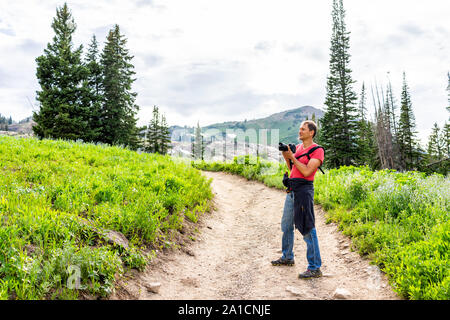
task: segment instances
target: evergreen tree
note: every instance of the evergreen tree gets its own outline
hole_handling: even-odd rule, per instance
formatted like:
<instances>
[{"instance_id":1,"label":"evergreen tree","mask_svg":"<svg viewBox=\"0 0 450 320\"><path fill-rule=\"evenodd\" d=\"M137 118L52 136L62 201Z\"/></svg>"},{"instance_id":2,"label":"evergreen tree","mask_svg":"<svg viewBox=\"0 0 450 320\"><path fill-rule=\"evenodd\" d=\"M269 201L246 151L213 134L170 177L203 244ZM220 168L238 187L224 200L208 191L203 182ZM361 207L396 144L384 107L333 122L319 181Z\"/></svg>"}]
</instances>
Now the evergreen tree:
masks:
<instances>
[{"instance_id":1,"label":"evergreen tree","mask_svg":"<svg viewBox=\"0 0 450 320\"><path fill-rule=\"evenodd\" d=\"M444 149L447 154L447 157L450 157L450 118L449 116L448 122L445 123L443 131ZM448 73L448 84L447 88L448 94L448 105L446 108L449 113L450 111L450 73Z\"/></svg>"},{"instance_id":2,"label":"evergreen tree","mask_svg":"<svg viewBox=\"0 0 450 320\"><path fill-rule=\"evenodd\" d=\"M36 123L32 130L39 138L61 138L74 140L85 137L84 133L89 132L89 107L83 103L87 93L86 80L88 72L81 62L82 44L77 49L73 49L72 36L76 29L76 25L68 7L65 2L64 5L56 10L56 15L51 26L55 33L52 43L48 44L43 55L36 58L37 68L37 76L41 89L37 94L37 99L41 105L39 111L33 113L33 119Z\"/></svg>"},{"instance_id":3,"label":"evergreen tree","mask_svg":"<svg viewBox=\"0 0 450 320\"><path fill-rule=\"evenodd\" d=\"M11 116L8 118L5 117L0 114L0 131L9 131L9 125L13 124L12 118Z\"/></svg>"},{"instance_id":4,"label":"evergreen tree","mask_svg":"<svg viewBox=\"0 0 450 320\"><path fill-rule=\"evenodd\" d=\"M417 156L418 158L417 149L416 139L415 122L415 118L413 113L411 100L408 86L406 80L406 75L407 74L403 73L403 82L401 100L401 110L399 122L398 133L398 142L401 159L401 164L403 169L408 170L413 170L417 163Z\"/></svg>"},{"instance_id":5,"label":"evergreen tree","mask_svg":"<svg viewBox=\"0 0 450 320\"><path fill-rule=\"evenodd\" d=\"M361 90L359 105L359 120L361 121L365 121L366 119L367 108L366 107L366 98L367 100L366 94L365 83L363 82Z\"/></svg>"},{"instance_id":6,"label":"evergreen tree","mask_svg":"<svg viewBox=\"0 0 450 320\"><path fill-rule=\"evenodd\" d=\"M145 150L146 152L155 153L161 153L160 134L160 130L161 126L160 123L159 108L155 105L153 108L152 114L152 118L148 126L146 143Z\"/></svg>"},{"instance_id":7,"label":"evergreen tree","mask_svg":"<svg viewBox=\"0 0 450 320\"><path fill-rule=\"evenodd\" d=\"M440 129L437 123L435 123L433 127L431 135L429 136L429 140L427 148L428 153L430 157L430 162L431 162L442 159L444 155L444 149L445 147L443 138L441 135Z\"/></svg>"},{"instance_id":8,"label":"evergreen tree","mask_svg":"<svg viewBox=\"0 0 450 320\"><path fill-rule=\"evenodd\" d=\"M204 153L205 149L203 137L201 133L201 129L198 121L195 131L195 137L192 146L192 155L194 159L199 159L203 160L204 158Z\"/></svg>"},{"instance_id":9,"label":"evergreen tree","mask_svg":"<svg viewBox=\"0 0 450 320\"><path fill-rule=\"evenodd\" d=\"M342 0L333 0L332 20L333 20L331 45L330 52L330 73L327 80L327 92L325 102L327 107L324 115L321 120L321 127L322 133L319 140L327 152L327 163L332 167L355 164L358 158L359 146L357 111L355 104L357 98L355 93L352 88L353 81L351 76L349 46L349 33L346 29L345 20L345 12Z\"/></svg>"},{"instance_id":10,"label":"evergreen tree","mask_svg":"<svg viewBox=\"0 0 450 320\"><path fill-rule=\"evenodd\" d=\"M386 104L387 106L389 121L390 126L390 130L395 140L395 138L397 134L397 129L396 108L397 110L396 105L393 93L391 82L389 81L387 88Z\"/></svg>"},{"instance_id":11,"label":"evergreen tree","mask_svg":"<svg viewBox=\"0 0 450 320\"><path fill-rule=\"evenodd\" d=\"M445 123L444 127L442 131L442 139L444 147L444 153L445 153L447 158L450 158L450 127L449 123Z\"/></svg>"},{"instance_id":12,"label":"evergreen tree","mask_svg":"<svg viewBox=\"0 0 450 320\"><path fill-rule=\"evenodd\" d=\"M102 133L101 113L103 104L102 81L103 70L99 60L99 54L98 43L94 34L89 46L85 64L89 72L87 80L88 94L85 102L90 108L90 117L89 121L90 129L88 141L99 141Z\"/></svg>"},{"instance_id":13,"label":"evergreen tree","mask_svg":"<svg viewBox=\"0 0 450 320\"><path fill-rule=\"evenodd\" d=\"M370 157L368 157L368 161L367 163L372 170L377 170L381 169L381 162L380 162L378 146L376 140L376 133L375 124L370 121L367 121L367 132L366 130L369 150Z\"/></svg>"},{"instance_id":14,"label":"evergreen tree","mask_svg":"<svg viewBox=\"0 0 450 320\"><path fill-rule=\"evenodd\" d=\"M160 134L161 140L161 154L167 154L169 150L171 147L171 142L169 126L168 126L165 115L162 115L161 120Z\"/></svg>"},{"instance_id":15,"label":"evergreen tree","mask_svg":"<svg viewBox=\"0 0 450 320\"><path fill-rule=\"evenodd\" d=\"M139 146L139 129L136 125L137 121L135 117L139 109L135 102L137 94L131 91L132 84L136 79L133 78L134 74L134 67L131 63L132 58L125 46L127 41L125 37L121 35L119 26L115 25L109 32L105 46L101 55L101 65L103 72L103 77L101 87L104 101L101 113L101 122L102 126L101 135L102 142L110 144L127 146L136 150Z\"/></svg>"},{"instance_id":16,"label":"evergreen tree","mask_svg":"<svg viewBox=\"0 0 450 320\"><path fill-rule=\"evenodd\" d=\"M446 107L448 112L450 112L450 71L448 74L448 83L447 87L448 95L448 106Z\"/></svg>"},{"instance_id":17,"label":"evergreen tree","mask_svg":"<svg viewBox=\"0 0 450 320\"><path fill-rule=\"evenodd\" d=\"M361 90L359 105L359 118L358 122L359 128L359 134L360 139L359 144L359 152L358 165L371 165L372 160L375 156L373 147L375 142L370 140L374 139L372 130L373 128L370 123L367 119L366 114L367 113L366 102L367 97L366 94L365 83L363 82Z\"/></svg>"}]
</instances>

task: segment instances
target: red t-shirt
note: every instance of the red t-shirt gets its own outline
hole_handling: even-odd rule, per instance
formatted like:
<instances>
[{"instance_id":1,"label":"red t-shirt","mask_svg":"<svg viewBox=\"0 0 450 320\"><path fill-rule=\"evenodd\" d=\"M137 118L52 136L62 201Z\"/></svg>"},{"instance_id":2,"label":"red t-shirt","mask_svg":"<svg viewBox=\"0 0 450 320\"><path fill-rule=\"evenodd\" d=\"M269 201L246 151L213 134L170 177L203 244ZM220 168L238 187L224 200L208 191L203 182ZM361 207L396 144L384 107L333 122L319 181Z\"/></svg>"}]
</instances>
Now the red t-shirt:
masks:
<instances>
[{"instance_id":1,"label":"red t-shirt","mask_svg":"<svg viewBox=\"0 0 450 320\"><path fill-rule=\"evenodd\" d=\"M290 178L301 178L312 182L317 171L317 169L309 176L308 177L304 177L302 173L293 165L291 172ZM322 164L324 160L324 151L322 148L318 148L311 154L310 155L311 159L318 159L322 162L320 163ZM313 143L311 146L305 149L303 148L303 144L300 144L296 146L296 150L295 157L297 157L303 154L308 152L309 150L318 145ZM309 160L307 156L304 156L299 159L299 163L300 162L306 165L308 164Z\"/></svg>"}]
</instances>

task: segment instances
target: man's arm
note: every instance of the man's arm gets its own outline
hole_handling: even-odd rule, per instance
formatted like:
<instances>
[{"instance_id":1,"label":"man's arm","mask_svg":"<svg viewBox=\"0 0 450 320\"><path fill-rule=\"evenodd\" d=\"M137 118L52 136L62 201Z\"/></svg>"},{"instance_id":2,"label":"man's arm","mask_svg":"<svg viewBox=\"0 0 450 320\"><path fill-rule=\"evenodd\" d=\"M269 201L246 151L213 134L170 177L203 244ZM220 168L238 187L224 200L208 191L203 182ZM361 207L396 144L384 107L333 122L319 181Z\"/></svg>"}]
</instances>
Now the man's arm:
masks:
<instances>
[{"instance_id":1,"label":"man's arm","mask_svg":"<svg viewBox=\"0 0 450 320\"><path fill-rule=\"evenodd\" d=\"M318 168L321 164L321 161L318 159L311 159L306 166L305 164L304 164L294 158L292 159L295 167L301 172L304 177L308 177L314 173Z\"/></svg>"},{"instance_id":2,"label":"man's arm","mask_svg":"<svg viewBox=\"0 0 450 320\"><path fill-rule=\"evenodd\" d=\"M289 157L288 159L283 153L284 158L286 162L286 164L288 168L289 171L293 170L292 169L290 161Z\"/></svg>"},{"instance_id":3,"label":"man's arm","mask_svg":"<svg viewBox=\"0 0 450 320\"><path fill-rule=\"evenodd\" d=\"M318 159L312 159L308 162L307 166L295 158L294 154L289 150L290 151L283 152L283 156L285 156L286 161L290 161L288 159L292 160L294 165L300 172L304 177L308 177L314 172L316 171L321 164L321 161Z\"/></svg>"}]
</instances>

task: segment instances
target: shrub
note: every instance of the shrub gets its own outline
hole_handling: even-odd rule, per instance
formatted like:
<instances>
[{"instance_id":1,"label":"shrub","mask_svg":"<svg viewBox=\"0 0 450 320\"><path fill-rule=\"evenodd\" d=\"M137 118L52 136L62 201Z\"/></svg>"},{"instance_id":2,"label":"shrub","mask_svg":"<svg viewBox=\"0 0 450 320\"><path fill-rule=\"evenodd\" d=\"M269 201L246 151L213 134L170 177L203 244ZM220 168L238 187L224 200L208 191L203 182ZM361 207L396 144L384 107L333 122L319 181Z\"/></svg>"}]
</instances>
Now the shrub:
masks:
<instances>
[{"instance_id":1,"label":"shrub","mask_svg":"<svg viewBox=\"0 0 450 320\"><path fill-rule=\"evenodd\" d=\"M80 290L84 290L95 296L107 296L113 291L116 278L122 274L125 268L143 269L151 257L143 248L157 243L173 230L180 230L187 210L197 216L209 209L209 201L212 197L210 181L188 164L174 161L170 157L145 153L139 154L124 148L65 141L26 139L0 136L0 299L35 299L50 298L77 299ZM102 230L112 230L120 232L128 238L130 246L128 250L106 243ZM81 273L81 289L71 289L67 287L70 266L77 266Z\"/></svg>"}]
</instances>

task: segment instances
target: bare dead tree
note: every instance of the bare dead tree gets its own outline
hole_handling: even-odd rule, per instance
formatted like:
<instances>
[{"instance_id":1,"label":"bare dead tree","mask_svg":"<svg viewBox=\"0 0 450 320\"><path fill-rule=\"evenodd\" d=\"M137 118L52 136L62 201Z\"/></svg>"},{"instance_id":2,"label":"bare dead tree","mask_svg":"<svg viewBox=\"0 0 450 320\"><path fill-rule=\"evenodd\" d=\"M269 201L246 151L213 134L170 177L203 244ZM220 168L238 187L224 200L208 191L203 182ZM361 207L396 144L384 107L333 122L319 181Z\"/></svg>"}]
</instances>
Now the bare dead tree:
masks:
<instances>
[{"instance_id":1,"label":"bare dead tree","mask_svg":"<svg viewBox=\"0 0 450 320\"><path fill-rule=\"evenodd\" d=\"M377 83L375 81L376 91L376 101L375 99L375 95L373 90L373 86L371 86L372 97L374 105L375 112L376 128L375 133L378 149L381 167L384 169L391 169L395 168L394 157L393 151L394 152L392 135L390 123L390 114L386 112L388 105L386 105L384 97L384 92L381 87L381 101L380 99L380 95ZM383 104L380 102L383 101Z\"/></svg>"}]
</instances>

